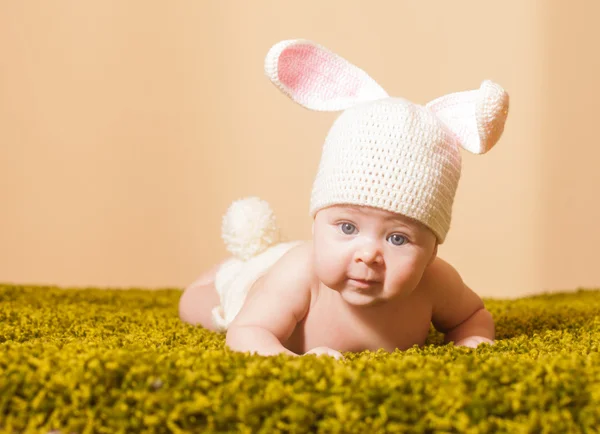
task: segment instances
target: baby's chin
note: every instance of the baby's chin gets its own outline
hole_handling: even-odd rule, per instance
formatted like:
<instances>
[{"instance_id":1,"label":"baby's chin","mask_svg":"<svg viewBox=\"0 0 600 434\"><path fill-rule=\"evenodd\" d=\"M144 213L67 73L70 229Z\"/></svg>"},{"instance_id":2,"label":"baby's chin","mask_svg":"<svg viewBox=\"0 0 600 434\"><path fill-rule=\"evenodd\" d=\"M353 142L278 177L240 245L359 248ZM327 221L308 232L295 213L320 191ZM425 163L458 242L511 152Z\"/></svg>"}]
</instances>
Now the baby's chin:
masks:
<instances>
[{"instance_id":1,"label":"baby's chin","mask_svg":"<svg viewBox=\"0 0 600 434\"><path fill-rule=\"evenodd\" d=\"M369 288L357 288L351 285L346 285L337 291L345 302L351 306L360 307L369 307L381 305L404 298L408 295L403 291L394 292L393 294L385 291L382 285Z\"/></svg>"},{"instance_id":2,"label":"baby's chin","mask_svg":"<svg viewBox=\"0 0 600 434\"><path fill-rule=\"evenodd\" d=\"M382 285L364 289L362 288L358 288L348 285L338 291L343 300L350 305L358 307L364 307L380 305L388 301L386 295L385 297Z\"/></svg>"},{"instance_id":3,"label":"baby's chin","mask_svg":"<svg viewBox=\"0 0 600 434\"><path fill-rule=\"evenodd\" d=\"M366 293L357 291L353 289L348 289L340 291L340 295L343 300L349 305L357 307L365 307L381 305L387 301L383 300L378 297L371 294Z\"/></svg>"}]
</instances>

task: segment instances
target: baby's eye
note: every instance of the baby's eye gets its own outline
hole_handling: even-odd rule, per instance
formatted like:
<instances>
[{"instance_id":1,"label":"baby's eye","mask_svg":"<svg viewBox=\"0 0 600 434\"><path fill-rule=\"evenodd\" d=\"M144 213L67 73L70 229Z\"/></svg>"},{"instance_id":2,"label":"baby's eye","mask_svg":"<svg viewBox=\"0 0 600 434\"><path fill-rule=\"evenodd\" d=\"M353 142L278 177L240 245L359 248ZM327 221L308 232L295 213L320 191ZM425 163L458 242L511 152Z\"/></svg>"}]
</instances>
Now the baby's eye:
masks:
<instances>
[{"instance_id":1,"label":"baby's eye","mask_svg":"<svg viewBox=\"0 0 600 434\"><path fill-rule=\"evenodd\" d=\"M353 224L347 223L341 223L339 226L343 233L349 235L353 234L356 228Z\"/></svg>"},{"instance_id":2,"label":"baby's eye","mask_svg":"<svg viewBox=\"0 0 600 434\"><path fill-rule=\"evenodd\" d=\"M393 245L400 246L404 244L408 241L403 235L397 234L392 234L388 239Z\"/></svg>"}]
</instances>

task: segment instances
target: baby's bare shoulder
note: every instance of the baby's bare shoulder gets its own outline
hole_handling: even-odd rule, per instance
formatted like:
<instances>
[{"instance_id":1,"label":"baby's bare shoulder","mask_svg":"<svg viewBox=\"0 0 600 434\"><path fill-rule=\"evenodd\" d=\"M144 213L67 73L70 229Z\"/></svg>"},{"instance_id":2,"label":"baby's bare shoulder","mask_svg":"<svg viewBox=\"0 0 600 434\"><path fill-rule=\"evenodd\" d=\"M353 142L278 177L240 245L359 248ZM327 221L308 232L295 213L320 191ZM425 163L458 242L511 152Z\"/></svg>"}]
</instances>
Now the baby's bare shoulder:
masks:
<instances>
[{"instance_id":1,"label":"baby's bare shoulder","mask_svg":"<svg viewBox=\"0 0 600 434\"><path fill-rule=\"evenodd\" d=\"M432 263L426 268L420 283L420 287L426 294L433 303L439 299L440 295L454 292L462 289L463 285L462 279L454 267L440 257L436 257Z\"/></svg>"},{"instance_id":2,"label":"baby's bare shoulder","mask_svg":"<svg viewBox=\"0 0 600 434\"><path fill-rule=\"evenodd\" d=\"M308 267L311 267L310 254L306 253L311 247L302 243L286 252L256 283L248 295L243 307L230 326L257 326L270 331L281 341L285 341L292 333L296 325L304 316L308 310L311 298L310 285L310 277L307 273Z\"/></svg>"},{"instance_id":3,"label":"baby's bare shoulder","mask_svg":"<svg viewBox=\"0 0 600 434\"><path fill-rule=\"evenodd\" d=\"M311 278L313 265L312 258L312 241L306 241L292 248L277 261L265 275L270 279L275 279L283 281L287 281L291 280L308 284Z\"/></svg>"},{"instance_id":4,"label":"baby's bare shoulder","mask_svg":"<svg viewBox=\"0 0 600 434\"><path fill-rule=\"evenodd\" d=\"M305 281L312 266L311 255L311 246L306 244L310 242L303 242L291 248L278 259L262 276L254 285L253 290L257 290L262 287L264 282L268 281L272 283L284 283L290 280L297 282Z\"/></svg>"},{"instance_id":5,"label":"baby's bare shoulder","mask_svg":"<svg viewBox=\"0 0 600 434\"><path fill-rule=\"evenodd\" d=\"M446 331L457 325L475 311L483 307L483 303L480 297L465 284L458 271L449 263L438 257L433 261L424 274L422 280L423 288L432 306L432 321L437 330Z\"/></svg>"},{"instance_id":6,"label":"baby's bare shoulder","mask_svg":"<svg viewBox=\"0 0 600 434\"><path fill-rule=\"evenodd\" d=\"M298 245L290 249L277 260L261 278L257 280L253 287L248 295L248 299L252 298L255 294L264 293L278 297L283 293L291 291L296 294L309 286L310 282L310 271L312 267L311 254L312 248L309 242L303 242Z\"/></svg>"},{"instance_id":7,"label":"baby's bare shoulder","mask_svg":"<svg viewBox=\"0 0 600 434\"><path fill-rule=\"evenodd\" d=\"M434 260L426 269L422 278L427 281L431 281L442 278L447 274L456 271L448 262L437 256Z\"/></svg>"}]
</instances>

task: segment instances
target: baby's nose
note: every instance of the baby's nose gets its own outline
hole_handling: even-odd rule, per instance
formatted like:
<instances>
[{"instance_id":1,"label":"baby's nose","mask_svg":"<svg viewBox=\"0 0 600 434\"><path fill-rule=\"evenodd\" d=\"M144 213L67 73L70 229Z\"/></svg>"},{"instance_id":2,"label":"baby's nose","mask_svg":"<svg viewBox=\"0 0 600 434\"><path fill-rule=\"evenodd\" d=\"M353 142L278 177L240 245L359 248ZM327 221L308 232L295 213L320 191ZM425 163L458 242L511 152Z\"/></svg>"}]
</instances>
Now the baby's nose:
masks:
<instances>
[{"instance_id":1,"label":"baby's nose","mask_svg":"<svg viewBox=\"0 0 600 434\"><path fill-rule=\"evenodd\" d=\"M379 247L375 243L371 243L359 247L355 252L355 262L374 263L382 263L382 255Z\"/></svg>"}]
</instances>

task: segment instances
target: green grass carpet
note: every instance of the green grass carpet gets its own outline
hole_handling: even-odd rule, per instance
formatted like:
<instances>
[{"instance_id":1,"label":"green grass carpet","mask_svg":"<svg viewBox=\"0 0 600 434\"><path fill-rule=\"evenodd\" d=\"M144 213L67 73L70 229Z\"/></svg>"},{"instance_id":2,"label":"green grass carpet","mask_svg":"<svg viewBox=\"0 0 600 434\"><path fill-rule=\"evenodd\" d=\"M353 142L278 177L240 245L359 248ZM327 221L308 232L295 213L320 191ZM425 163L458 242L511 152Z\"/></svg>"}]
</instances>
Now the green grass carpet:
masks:
<instances>
[{"instance_id":1,"label":"green grass carpet","mask_svg":"<svg viewBox=\"0 0 600 434\"><path fill-rule=\"evenodd\" d=\"M394 432L543 433L600 432L600 290L583 290L573 293L544 295L513 300L484 300L496 320L497 344L473 349L443 345L443 337L432 328L427 346L406 351L347 353L344 362L325 357L264 357L232 352L224 347L224 336L179 322L177 311L180 289L154 291L132 290L64 289L53 287L0 285L0 432L70 433L191 432L306 432L367 433Z\"/></svg>"}]
</instances>

